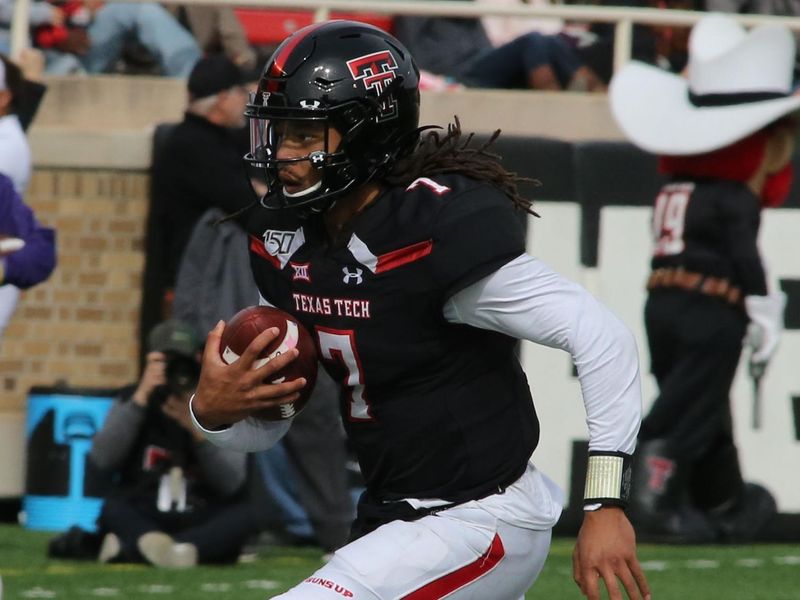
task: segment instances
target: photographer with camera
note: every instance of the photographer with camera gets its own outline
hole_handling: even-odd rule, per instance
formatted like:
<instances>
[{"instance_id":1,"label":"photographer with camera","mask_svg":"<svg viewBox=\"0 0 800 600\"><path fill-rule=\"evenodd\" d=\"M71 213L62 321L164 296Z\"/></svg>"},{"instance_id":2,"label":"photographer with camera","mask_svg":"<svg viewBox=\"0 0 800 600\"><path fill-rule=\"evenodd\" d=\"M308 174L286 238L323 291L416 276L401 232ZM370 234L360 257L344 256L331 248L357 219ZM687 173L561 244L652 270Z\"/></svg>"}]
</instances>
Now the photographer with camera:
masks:
<instances>
[{"instance_id":1,"label":"photographer with camera","mask_svg":"<svg viewBox=\"0 0 800 600\"><path fill-rule=\"evenodd\" d=\"M236 560L247 537L254 529L253 514L245 499L246 455L217 447L207 442L191 425L187 402L197 382L202 345L200 338L190 326L175 320L168 320L154 327L148 337L148 353L140 382L123 389L94 439L89 458L91 465L104 472L118 474L117 483L105 501L98 523L100 533L104 535L98 557L99 562L147 562L158 567L183 568L202 563L232 562Z\"/></svg>"}]
</instances>

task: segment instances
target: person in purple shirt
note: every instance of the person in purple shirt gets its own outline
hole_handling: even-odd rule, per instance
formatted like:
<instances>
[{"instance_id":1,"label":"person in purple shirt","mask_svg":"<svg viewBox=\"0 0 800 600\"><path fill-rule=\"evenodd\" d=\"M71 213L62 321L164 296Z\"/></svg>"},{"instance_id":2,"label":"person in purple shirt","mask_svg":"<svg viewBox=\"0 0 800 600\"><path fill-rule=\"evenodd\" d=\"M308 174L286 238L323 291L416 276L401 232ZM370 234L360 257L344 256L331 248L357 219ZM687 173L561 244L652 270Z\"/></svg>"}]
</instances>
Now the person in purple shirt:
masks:
<instances>
[{"instance_id":1,"label":"person in purple shirt","mask_svg":"<svg viewBox=\"0 0 800 600\"><path fill-rule=\"evenodd\" d=\"M25 204L15 190L11 181L7 176L0 174L0 284L10 283L24 290L46 280L55 268L56 260L55 231L40 224L30 207Z\"/></svg>"}]
</instances>

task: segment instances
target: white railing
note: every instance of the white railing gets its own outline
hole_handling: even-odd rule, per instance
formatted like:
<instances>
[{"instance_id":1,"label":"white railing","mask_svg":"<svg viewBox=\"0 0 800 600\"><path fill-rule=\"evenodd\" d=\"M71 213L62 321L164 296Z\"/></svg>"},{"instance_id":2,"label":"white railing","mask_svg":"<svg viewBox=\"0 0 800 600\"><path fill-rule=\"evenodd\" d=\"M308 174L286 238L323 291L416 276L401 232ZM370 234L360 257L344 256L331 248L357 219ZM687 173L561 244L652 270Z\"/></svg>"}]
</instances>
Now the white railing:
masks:
<instances>
[{"instance_id":1,"label":"white railing","mask_svg":"<svg viewBox=\"0 0 800 600\"><path fill-rule=\"evenodd\" d=\"M364 12L376 14L460 17L503 16L508 17L546 17L574 21L616 23L614 64L616 69L630 59L632 43L633 24L677 26L691 26L705 13L689 11L644 8L606 7L590 5L555 5L538 7L522 5L516 6L494 6L463 1L377 0L162 0L164 4L188 4L259 8L276 8L314 11L315 22L328 19L332 11L353 12ZM12 25L11 46L13 57L27 45L28 17L29 0L16 0ZM764 23L779 22L800 33L800 17L782 17L759 15L731 15L746 27ZM153 0L123 0L130 2L144 2Z\"/></svg>"}]
</instances>

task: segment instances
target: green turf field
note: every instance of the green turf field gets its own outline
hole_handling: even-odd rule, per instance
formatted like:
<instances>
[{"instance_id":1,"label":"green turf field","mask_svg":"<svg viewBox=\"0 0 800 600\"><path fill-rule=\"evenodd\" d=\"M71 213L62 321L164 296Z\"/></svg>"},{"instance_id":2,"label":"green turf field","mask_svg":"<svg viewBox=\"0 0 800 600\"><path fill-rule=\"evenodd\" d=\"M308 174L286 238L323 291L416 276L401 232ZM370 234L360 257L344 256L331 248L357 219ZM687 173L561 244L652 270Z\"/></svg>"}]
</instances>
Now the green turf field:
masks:
<instances>
[{"instance_id":1,"label":"green turf field","mask_svg":"<svg viewBox=\"0 0 800 600\"><path fill-rule=\"evenodd\" d=\"M201 567L184 571L162 571L142 565L100 565L88 562L53 561L46 558L46 544L52 534L28 531L16 526L0 524L0 572L3 584L2 600L14 600L34 598L56 598L60 600L84 600L96 598L195 600L200 599L263 600L283 591L321 564L321 551L313 548L275 547L265 551L251 561L228 567ZM654 600L800 600L800 544L726 547L690 547L642 546L639 554L651 584ZM556 539L541 577L525 598L553 600L582 598L571 578L571 560L572 540Z\"/></svg>"}]
</instances>

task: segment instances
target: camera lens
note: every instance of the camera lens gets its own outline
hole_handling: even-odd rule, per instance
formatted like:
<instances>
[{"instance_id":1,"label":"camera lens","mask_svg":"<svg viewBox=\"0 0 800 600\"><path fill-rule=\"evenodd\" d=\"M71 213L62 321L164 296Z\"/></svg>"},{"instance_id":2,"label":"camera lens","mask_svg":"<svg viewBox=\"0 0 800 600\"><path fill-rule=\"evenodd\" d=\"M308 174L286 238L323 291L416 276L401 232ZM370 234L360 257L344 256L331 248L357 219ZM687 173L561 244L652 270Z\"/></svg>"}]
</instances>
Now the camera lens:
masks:
<instances>
[{"instance_id":1,"label":"camera lens","mask_svg":"<svg viewBox=\"0 0 800 600\"><path fill-rule=\"evenodd\" d=\"M181 394L193 391L195 388L199 379L200 369L200 365L193 358L177 355L179 356L168 356L165 369L165 374L168 388L172 393Z\"/></svg>"}]
</instances>

